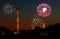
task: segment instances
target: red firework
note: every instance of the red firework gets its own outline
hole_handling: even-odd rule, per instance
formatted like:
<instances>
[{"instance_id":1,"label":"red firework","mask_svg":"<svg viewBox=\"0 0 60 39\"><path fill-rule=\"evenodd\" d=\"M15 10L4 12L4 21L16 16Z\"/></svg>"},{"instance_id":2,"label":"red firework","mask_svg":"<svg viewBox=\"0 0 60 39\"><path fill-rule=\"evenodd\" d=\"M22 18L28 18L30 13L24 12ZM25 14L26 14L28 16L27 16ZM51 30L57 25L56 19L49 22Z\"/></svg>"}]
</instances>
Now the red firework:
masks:
<instances>
[{"instance_id":1,"label":"red firework","mask_svg":"<svg viewBox=\"0 0 60 39\"><path fill-rule=\"evenodd\" d=\"M38 5L37 10L39 16L46 17L50 15L51 13L51 7L47 4L43 3L43 4Z\"/></svg>"}]
</instances>

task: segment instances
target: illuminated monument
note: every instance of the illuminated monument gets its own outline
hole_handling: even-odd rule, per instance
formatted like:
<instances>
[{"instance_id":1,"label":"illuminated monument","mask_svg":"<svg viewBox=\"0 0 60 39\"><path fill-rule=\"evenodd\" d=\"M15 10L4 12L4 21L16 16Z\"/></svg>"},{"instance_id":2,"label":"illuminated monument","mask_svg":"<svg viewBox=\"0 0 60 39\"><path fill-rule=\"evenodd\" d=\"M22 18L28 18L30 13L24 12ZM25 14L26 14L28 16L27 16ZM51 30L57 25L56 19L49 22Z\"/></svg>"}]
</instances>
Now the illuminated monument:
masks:
<instances>
[{"instance_id":1,"label":"illuminated monument","mask_svg":"<svg viewBox=\"0 0 60 39\"><path fill-rule=\"evenodd\" d=\"M17 32L19 35L19 11L17 7L16 12L16 16L17 28Z\"/></svg>"}]
</instances>

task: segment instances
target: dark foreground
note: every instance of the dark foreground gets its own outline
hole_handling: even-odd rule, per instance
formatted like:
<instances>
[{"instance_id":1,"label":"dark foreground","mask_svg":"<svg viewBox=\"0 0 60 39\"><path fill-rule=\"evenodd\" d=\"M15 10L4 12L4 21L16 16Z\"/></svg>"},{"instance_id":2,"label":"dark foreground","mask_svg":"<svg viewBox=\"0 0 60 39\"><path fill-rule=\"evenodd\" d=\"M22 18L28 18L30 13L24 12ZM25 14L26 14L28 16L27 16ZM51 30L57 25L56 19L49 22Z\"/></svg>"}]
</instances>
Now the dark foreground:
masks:
<instances>
[{"instance_id":1,"label":"dark foreground","mask_svg":"<svg viewBox=\"0 0 60 39\"><path fill-rule=\"evenodd\" d=\"M60 37L60 24L59 23L52 26L51 24L49 27L48 27L44 29L38 28L40 27L35 27L35 29L34 30L30 30L26 31L27 30L21 30L19 34L15 33L14 32L16 31L12 31L8 29L3 28L5 27L0 27L0 39L27 39L25 38L30 39L40 39L38 38L43 39L47 39L45 38L50 39L52 39L53 36L53 39L56 38Z\"/></svg>"}]
</instances>

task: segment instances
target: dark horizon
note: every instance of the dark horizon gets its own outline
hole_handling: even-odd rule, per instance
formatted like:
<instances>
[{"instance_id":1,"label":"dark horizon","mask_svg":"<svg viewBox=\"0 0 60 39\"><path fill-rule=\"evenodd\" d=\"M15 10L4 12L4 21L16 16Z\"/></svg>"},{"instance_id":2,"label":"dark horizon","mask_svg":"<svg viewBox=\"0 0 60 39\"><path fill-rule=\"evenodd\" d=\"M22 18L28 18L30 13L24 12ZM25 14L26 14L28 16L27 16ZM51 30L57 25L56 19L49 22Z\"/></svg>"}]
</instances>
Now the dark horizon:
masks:
<instances>
[{"instance_id":1,"label":"dark horizon","mask_svg":"<svg viewBox=\"0 0 60 39\"><path fill-rule=\"evenodd\" d=\"M44 29L48 28L52 27L50 28L59 27L60 25L60 23L57 23L53 25L49 25L45 28L41 28L38 26L40 29ZM10 27L0 26L0 28L8 29L12 31L16 31L17 30L16 26L14 27ZM19 31L20 30L34 30L36 28L32 29L30 25L30 27L25 26L27 27L20 27ZM37 27L37 26L36 25L36 27Z\"/></svg>"}]
</instances>

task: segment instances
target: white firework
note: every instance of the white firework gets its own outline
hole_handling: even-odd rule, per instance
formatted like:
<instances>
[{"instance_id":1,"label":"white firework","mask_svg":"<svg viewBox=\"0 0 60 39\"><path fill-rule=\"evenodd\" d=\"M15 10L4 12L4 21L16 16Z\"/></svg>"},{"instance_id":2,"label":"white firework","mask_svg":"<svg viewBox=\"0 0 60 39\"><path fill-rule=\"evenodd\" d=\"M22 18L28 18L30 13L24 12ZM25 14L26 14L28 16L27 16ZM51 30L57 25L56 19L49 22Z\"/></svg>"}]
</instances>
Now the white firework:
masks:
<instances>
[{"instance_id":1,"label":"white firework","mask_svg":"<svg viewBox=\"0 0 60 39\"><path fill-rule=\"evenodd\" d=\"M46 12L47 8L44 7L43 10L43 12Z\"/></svg>"},{"instance_id":2,"label":"white firework","mask_svg":"<svg viewBox=\"0 0 60 39\"><path fill-rule=\"evenodd\" d=\"M4 13L8 14L13 13L13 6L8 4L6 6L5 4L3 11L4 9Z\"/></svg>"}]
</instances>

